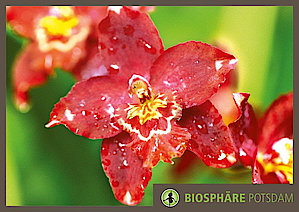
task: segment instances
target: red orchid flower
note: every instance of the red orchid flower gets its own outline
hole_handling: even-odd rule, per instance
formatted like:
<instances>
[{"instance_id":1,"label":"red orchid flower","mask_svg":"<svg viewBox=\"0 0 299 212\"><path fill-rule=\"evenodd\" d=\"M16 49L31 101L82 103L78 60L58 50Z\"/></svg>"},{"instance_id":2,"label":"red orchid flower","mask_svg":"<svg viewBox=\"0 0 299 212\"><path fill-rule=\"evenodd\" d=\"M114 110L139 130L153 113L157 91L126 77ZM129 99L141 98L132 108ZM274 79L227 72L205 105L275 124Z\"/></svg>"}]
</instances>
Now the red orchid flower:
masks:
<instances>
[{"instance_id":1,"label":"red orchid flower","mask_svg":"<svg viewBox=\"0 0 299 212\"><path fill-rule=\"evenodd\" d=\"M283 95L274 101L262 117L257 122L251 106L247 101L249 97L249 94L242 93L234 94L234 99L240 110L240 116L235 122L230 124L229 127L232 132L232 137L235 142L239 152L239 157L243 165L248 167L252 167L253 171L252 182L255 184L263 184L268 183L272 184L281 183L293 184L293 92Z\"/></svg>"},{"instance_id":2,"label":"red orchid flower","mask_svg":"<svg viewBox=\"0 0 299 212\"><path fill-rule=\"evenodd\" d=\"M86 62L85 58L88 58L97 53L97 25L107 14L108 6L8 6L6 10L7 21L14 31L20 35L30 40L29 44L25 47L19 55L14 65L13 80L15 104L21 112L25 112L29 110L28 97L28 90L33 87L43 84L47 79L47 75L54 75L54 68L61 68L67 71L72 71ZM140 7L133 7L144 11L153 10L153 7Z\"/></svg>"},{"instance_id":3,"label":"red orchid flower","mask_svg":"<svg viewBox=\"0 0 299 212\"><path fill-rule=\"evenodd\" d=\"M100 36L99 41L100 51L98 57L99 61L88 71L97 76L76 83L66 97L61 98L52 111L47 127L63 124L76 134L92 139L103 139L101 151L102 164L111 184L115 196L122 204L135 205L141 201L146 187L151 177L151 170L160 160L169 163L173 163L172 158L179 157L188 149L200 157L208 166L227 168L236 162L235 148L229 137L228 131L222 120L221 116L213 105L207 100L218 90L219 84L225 80L225 75L236 66L237 58L205 43L192 41L176 45L164 51L163 45L157 30L147 14L125 7L117 11L110 11L107 16L99 25ZM110 69L116 70L114 75L98 76Z\"/></svg>"}]
</instances>

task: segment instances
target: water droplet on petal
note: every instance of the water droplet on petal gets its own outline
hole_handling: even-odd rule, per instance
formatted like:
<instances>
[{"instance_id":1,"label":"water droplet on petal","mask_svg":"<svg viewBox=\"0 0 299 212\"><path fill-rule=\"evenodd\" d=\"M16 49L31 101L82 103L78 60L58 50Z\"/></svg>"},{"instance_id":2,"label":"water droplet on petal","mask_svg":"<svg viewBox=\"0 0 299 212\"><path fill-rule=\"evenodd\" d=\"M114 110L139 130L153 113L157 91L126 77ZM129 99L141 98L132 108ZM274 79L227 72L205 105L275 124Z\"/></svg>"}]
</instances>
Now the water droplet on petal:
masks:
<instances>
[{"instance_id":1,"label":"water droplet on petal","mask_svg":"<svg viewBox=\"0 0 299 212\"><path fill-rule=\"evenodd\" d=\"M93 115L94 119L98 120L102 118L101 117L100 114L96 113Z\"/></svg>"},{"instance_id":2,"label":"water droplet on petal","mask_svg":"<svg viewBox=\"0 0 299 212\"><path fill-rule=\"evenodd\" d=\"M91 112L86 110L82 110L81 113L83 116L87 116L91 114Z\"/></svg>"},{"instance_id":3,"label":"water droplet on petal","mask_svg":"<svg viewBox=\"0 0 299 212\"><path fill-rule=\"evenodd\" d=\"M108 69L109 74L113 74L111 75L115 74L118 74L119 70L119 66L114 64L110 65L110 67Z\"/></svg>"},{"instance_id":4,"label":"water droplet on petal","mask_svg":"<svg viewBox=\"0 0 299 212\"><path fill-rule=\"evenodd\" d=\"M106 45L104 43L100 42L99 45L99 49L103 49L102 50L106 48Z\"/></svg>"},{"instance_id":5,"label":"water droplet on petal","mask_svg":"<svg viewBox=\"0 0 299 212\"><path fill-rule=\"evenodd\" d=\"M102 161L102 164L106 165L104 166L109 166L111 163L111 161L107 159L106 159Z\"/></svg>"},{"instance_id":6,"label":"water droplet on petal","mask_svg":"<svg viewBox=\"0 0 299 212\"><path fill-rule=\"evenodd\" d=\"M198 122L197 122L195 126L196 126L196 129L202 133L207 134L208 134L208 130L206 125L207 124L202 121Z\"/></svg>"},{"instance_id":7,"label":"water droplet on petal","mask_svg":"<svg viewBox=\"0 0 299 212\"><path fill-rule=\"evenodd\" d=\"M119 186L119 182L114 180L111 182L111 185L114 187L118 187Z\"/></svg>"},{"instance_id":8,"label":"water droplet on petal","mask_svg":"<svg viewBox=\"0 0 299 212\"><path fill-rule=\"evenodd\" d=\"M129 164L127 160L123 160L122 163L122 165L118 167L121 169L124 169L129 167Z\"/></svg>"},{"instance_id":9,"label":"water droplet on petal","mask_svg":"<svg viewBox=\"0 0 299 212\"><path fill-rule=\"evenodd\" d=\"M117 43L118 42L118 38L116 36L112 36L110 39L111 42L113 43Z\"/></svg>"},{"instance_id":10,"label":"water droplet on petal","mask_svg":"<svg viewBox=\"0 0 299 212\"><path fill-rule=\"evenodd\" d=\"M139 47L140 46L144 46L142 47L144 48L146 52L153 54L157 53L156 52L156 48L155 48L143 39L141 37L138 42Z\"/></svg>"},{"instance_id":11,"label":"water droplet on petal","mask_svg":"<svg viewBox=\"0 0 299 212\"><path fill-rule=\"evenodd\" d=\"M101 152L102 156L107 156L109 153L108 148L107 148L103 146L102 145Z\"/></svg>"},{"instance_id":12,"label":"water droplet on petal","mask_svg":"<svg viewBox=\"0 0 299 212\"><path fill-rule=\"evenodd\" d=\"M108 49L108 52L111 54L115 54L116 50L115 48L111 47Z\"/></svg>"}]
</instances>

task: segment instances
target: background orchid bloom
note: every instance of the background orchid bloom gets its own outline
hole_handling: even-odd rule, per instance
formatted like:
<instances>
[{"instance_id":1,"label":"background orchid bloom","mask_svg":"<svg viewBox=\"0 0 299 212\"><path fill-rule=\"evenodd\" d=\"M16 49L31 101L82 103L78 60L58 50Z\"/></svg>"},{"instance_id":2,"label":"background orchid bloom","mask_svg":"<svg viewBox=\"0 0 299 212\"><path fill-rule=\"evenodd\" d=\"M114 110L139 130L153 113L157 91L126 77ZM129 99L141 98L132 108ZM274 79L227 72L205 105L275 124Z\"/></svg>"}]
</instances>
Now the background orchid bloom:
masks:
<instances>
[{"instance_id":1,"label":"background orchid bloom","mask_svg":"<svg viewBox=\"0 0 299 212\"><path fill-rule=\"evenodd\" d=\"M274 101L259 120L257 122L252 106L247 102L250 94L242 93L234 93L234 99L239 109L239 116L237 120L229 125L231 131L231 135L236 144L239 154L239 159L243 165L252 169L252 182L255 184L263 184L284 183L293 184L293 92L281 96Z\"/></svg>"},{"instance_id":2,"label":"background orchid bloom","mask_svg":"<svg viewBox=\"0 0 299 212\"><path fill-rule=\"evenodd\" d=\"M252 181L256 184L271 184L276 183L293 184L293 114L293 92L281 96L275 101L271 105L259 122L260 133L258 139L257 149L253 171Z\"/></svg>"},{"instance_id":3,"label":"background orchid bloom","mask_svg":"<svg viewBox=\"0 0 299 212\"><path fill-rule=\"evenodd\" d=\"M104 6L8 6L6 12L7 24L19 35L29 40L25 47L19 54L15 62L13 69L13 77L14 95L15 103L19 110L23 112L27 112L29 108L29 101L28 92L31 88L45 83L49 75L54 76L54 68L60 68L67 71L76 73L85 62L97 52L97 25L106 15L110 7ZM133 9L145 11L153 11L153 7L139 7Z\"/></svg>"},{"instance_id":4,"label":"background orchid bloom","mask_svg":"<svg viewBox=\"0 0 299 212\"><path fill-rule=\"evenodd\" d=\"M12 95L11 72L12 65L22 45L22 40L7 27L6 38L6 90L7 94L6 107L6 206L60 206L64 205L87 206L118 206L122 205L114 196L111 186L101 164L99 153L102 140L92 140L76 135L63 126L57 126L49 130L43 126L48 120L53 106L59 99L67 94L75 82L70 74L57 68L57 78L49 78L48 82L38 89L33 89L30 93L35 108L24 115L16 110L10 97ZM223 7L193 6L189 7L163 6L157 8L150 15L158 29L166 49L179 43L183 43L189 40L196 40L216 45L234 55L238 60L237 70L238 74L237 85L233 92L245 92L250 93L249 103L254 107L255 112L263 113L273 100L283 93L293 89L293 8L288 6L280 7L236 6L232 7L228 6ZM144 196L139 206L153 206L153 190L154 184L182 183L187 184L251 184L252 171L237 171L234 167L226 169L220 169L207 166L196 156L196 161L190 169L184 171L180 176L168 174L180 159L173 159L174 165L160 162L152 170L152 177L144 191ZM121 148L115 150L121 152Z\"/></svg>"}]
</instances>

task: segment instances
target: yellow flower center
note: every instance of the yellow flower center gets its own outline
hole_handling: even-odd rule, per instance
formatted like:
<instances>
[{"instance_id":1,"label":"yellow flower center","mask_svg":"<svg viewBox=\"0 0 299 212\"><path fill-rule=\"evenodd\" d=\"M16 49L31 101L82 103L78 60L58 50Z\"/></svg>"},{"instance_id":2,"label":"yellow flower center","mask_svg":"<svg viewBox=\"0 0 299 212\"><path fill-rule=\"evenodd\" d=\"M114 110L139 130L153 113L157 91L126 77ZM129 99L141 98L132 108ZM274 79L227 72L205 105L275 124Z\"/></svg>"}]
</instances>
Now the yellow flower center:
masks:
<instances>
[{"instance_id":1,"label":"yellow flower center","mask_svg":"<svg viewBox=\"0 0 299 212\"><path fill-rule=\"evenodd\" d=\"M167 106L167 101L161 98L164 95L159 95L154 98L149 99L140 104L132 104L126 109L127 111L127 118L130 119L131 119L137 116L139 119L140 124L142 125L147 121L153 119L158 119L163 116L162 115L157 109L160 108L166 108Z\"/></svg>"},{"instance_id":2,"label":"yellow flower center","mask_svg":"<svg viewBox=\"0 0 299 212\"><path fill-rule=\"evenodd\" d=\"M124 127L122 128L127 132L136 134L140 140L145 141L149 141L153 136L169 134L172 130L172 120L180 118L182 113L182 109L180 105L176 103L175 96L167 97L166 94L160 94L152 95L152 90L150 85L144 77L134 74L129 81L129 87L128 91L130 96L133 98L137 98L138 103L132 104L128 104L128 106L125 110L126 117L120 117L117 122ZM158 121L156 123L152 122L147 124L147 122L152 120L155 119Z\"/></svg>"},{"instance_id":3,"label":"yellow flower center","mask_svg":"<svg viewBox=\"0 0 299 212\"><path fill-rule=\"evenodd\" d=\"M78 25L79 21L74 15L74 12L71 7L67 6L56 6L54 7L55 13L56 11L58 15L54 16L55 15L47 16L45 17L40 20L40 26L46 29L47 33L54 36L69 36L72 32L72 28Z\"/></svg>"},{"instance_id":4,"label":"yellow flower center","mask_svg":"<svg viewBox=\"0 0 299 212\"><path fill-rule=\"evenodd\" d=\"M272 172L277 173L275 174L280 175L280 173L284 174L286 178L290 184L293 184L293 139L285 138L284 138L274 143L274 144L272 148L277 154L278 156L274 158L270 158L271 156L267 154L264 154L259 152L257 156L257 159L259 163L263 166L265 173L266 174Z\"/></svg>"},{"instance_id":5,"label":"yellow flower center","mask_svg":"<svg viewBox=\"0 0 299 212\"><path fill-rule=\"evenodd\" d=\"M138 98L140 102L139 104L129 104L129 108L126 108L127 114L127 119L131 119L135 117L139 117L139 123L142 125L147 121L154 119L158 119L163 116L158 110L158 108L165 108L167 107L167 103L166 98L163 98L164 95L159 94L154 97L152 97L151 93L151 89L149 85L144 78L142 79L137 76L133 76L131 83L130 81L130 86L129 93L131 94L135 94Z\"/></svg>"}]
</instances>

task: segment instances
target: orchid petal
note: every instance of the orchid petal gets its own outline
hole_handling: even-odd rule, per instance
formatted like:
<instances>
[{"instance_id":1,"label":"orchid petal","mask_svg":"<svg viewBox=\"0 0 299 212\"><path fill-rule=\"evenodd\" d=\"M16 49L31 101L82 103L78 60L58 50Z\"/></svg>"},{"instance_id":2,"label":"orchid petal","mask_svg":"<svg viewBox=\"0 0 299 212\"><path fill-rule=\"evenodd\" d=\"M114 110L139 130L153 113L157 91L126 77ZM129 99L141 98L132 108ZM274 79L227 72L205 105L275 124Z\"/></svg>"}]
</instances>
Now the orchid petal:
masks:
<instances>
[{"instance_id":1,"label":"orchid petal","mask_svg":"<svg viewBox=\"0 0 299 212\"><path fill-rule=\"evenodd\" d=\"M130 77L133 73L138 74L148 78L149 73L148 73L151 66L156 59L163 51L163 45L156 28L147 14L132 10L127 7L121 7L117 10L109 11L108 15L99 25L99 45L101 57L103 57L103 64L106 68L108 72L117 72L125 76Z\"/></svg>"},{"instance_id":2,"label":"orchid petal","mask_svg":"<svg viewBox=\"0 0 299 212\"><path fill-rule=\"evenodd\" d=\"M186 150L182 156L181 156L179 160L176 161L173 167L174 176L179 178L185 175L188 171L190 172L192 167L194 166L199 159L197 155L196 155L192 152L188 150Z\"/></svg>"},{"instance_id":3,"label":"orchid petal","mask_svg":"<svg viewBox=\"0 0 299 212\"><path fill-rule=\"evenodd\" d=\"M66 97L61 98L52 111L50 121L46 126L51 127L59 124L63 124L76 134L93 139L108 138L116 135L122 131L115 118L115 112L120 104L131 102L127 92L127 83L122 77L102 76L100 77L95 77L85 81L77 82L75 85Z\"/></svg>"},{"instance_id":4,"label":"orchid petal","mask_svg":"<svg viewBox=\"0 0 299 212\"><path fill-rule=\"evenodd\" d=\"M135 205L139 203L142 199L144 195L144 190L152 176L151 169L146 167L142 167L143 162L131 149L126 146L131 139L128 133L122 131L122 133L114 137L108 139L104 139L102 143L101 155L102 159L102 163L107 176L108 176L115 196L117 200L124 204L129 205Z\"/></svg>"},{"instance_id":5,"label":"orchid petal","mask_svg":"<svg viewBox=\"0 0 299 212\"><path fill-rule=\"evenodd\" d=\"M259 122L260 134L259 134L256 158L253 170L253 175L252 179L253 183L282 183L293 184L293 92L282 96L273 102Z\"/></svg>"},{"instance_id":6,"label":"orchid petal","mask_svg":"<svg viewBox=\"0 0 299 212\"><path fill-rule=\"evenodd\" d=\"M234 122L229 124L229 128L231 133L231 137L235 144L239 153L239 157L243 165L247 167L252 167L255 159L257 141L258 131L257 121L252 107L248 102L248 97L249 99L250 94L244 93L234 93L233 96L236 105L238 109L238 113L239 113L238 117Z\"/></svg>"},{"instance_id":7,"label":"orchid petal","mask_svg":"<svg viewBox=\"0 0 299 212\"><path fill-rule=\"evenodd\" d=\"M187 148L201 158L205 164L212 167L221 168L226 168L231 166L237 161L234 143L231 141L227 127L223 124L222 118L215 107L211 104L212 103L208 101L203 104L199 106L194 107L183 110L183 115L180 121L178 122L180 126L187 128L189 132L192 136L188 144Z\"/></svg>"},{"instance_id":8,"label":"orchid petal","mask_svg":"<svg viewBox=\"0 0 299 212\"><path fill-rule=\"evenodd\" d=\"M23 36L35 39L35 29L39 18L49 14L50 8L52 7L48 6L42 6L44 7L38 6L7 6L6 13L7 20L8 22L13 28L17 33Z\"/></svg>"},{"instance_id":9,"label":"orchid petal","mask_svg":"<svg viewBox=\"0 0 299 212\"><path fill-rule=\"evenodd\" d=\"M258 124L260 129L259 141L258 146L259 150L264 151L271 149L274 142L282 138L286 137L293 138L293 93L289 93L280 97L275 101L271 105L263 116L260 120Z\"/></svg>"},{"instance_id":10,"label":"orchid petal","mask_svg":"<svg viewBox=\"0 0 299 212\"><path fill-rule=\"evenodd\" d=\"M147 141L143 141L139 139L139 137L132 133L131 136L133 138L132 142L127 145L138 155L138 156L144 160L143 166L151 168L157 165L157 164L161 159L161 161L173 164L172 158L181 157L186 149L186 145L191 136L190 135L187 130L172 123L171 130L169 133L160 135L155 135Z\"/></svg>"},{"instance_id":11,"label":"orchid petal","mask_svg":"<svg viewBox=\"0 0 299 212\"><path fill-rule=\"evenodd\" d=\"M19 54L18 59L14 65L13 71L13 81L15 100L16 105L20 111L25 112L29 109L29 102L28 91L33 87L43 84L47 79L48 74L51 73L52 68L51 64L47 62L48 56L37 51L36 50L37 46L36 43L31 43Z\"/></svg>"},{"instance_id":12,"label":"orchid petal","mask_svg":"<svg viewBox=\"0 0 299 212\"><path fill-rule=\"evenodd\" d=\"M225 75L236 66L237 60L234 56L226 53L210 45L200 42L192 41L177 45L166 50L155 62L150 72L151 76L151 84L155 93L164 93L165 90L173 92L177 96L177 100L187 107L199 105L205 102L210 97L217 92L219 85L225 81Z\"/></svg>"}]
</instances>

